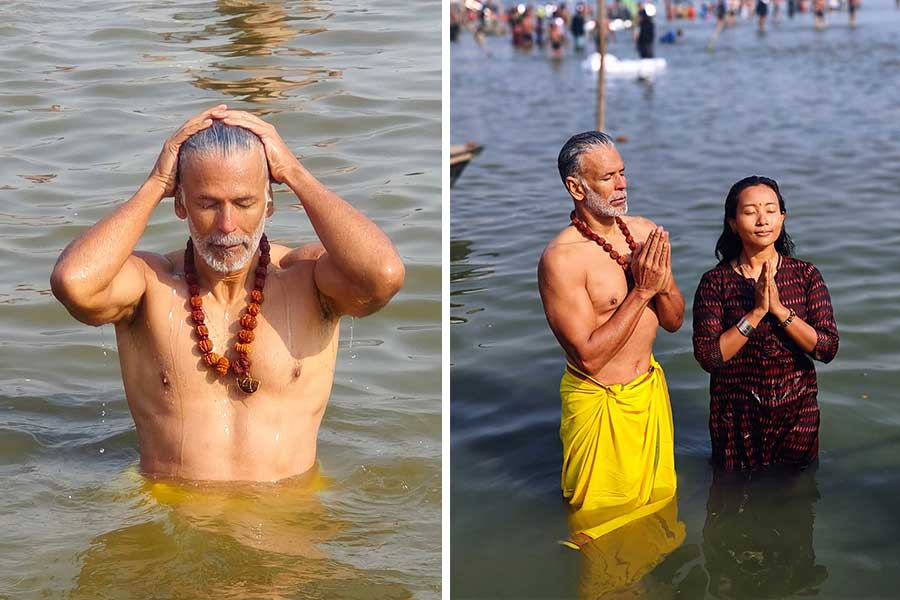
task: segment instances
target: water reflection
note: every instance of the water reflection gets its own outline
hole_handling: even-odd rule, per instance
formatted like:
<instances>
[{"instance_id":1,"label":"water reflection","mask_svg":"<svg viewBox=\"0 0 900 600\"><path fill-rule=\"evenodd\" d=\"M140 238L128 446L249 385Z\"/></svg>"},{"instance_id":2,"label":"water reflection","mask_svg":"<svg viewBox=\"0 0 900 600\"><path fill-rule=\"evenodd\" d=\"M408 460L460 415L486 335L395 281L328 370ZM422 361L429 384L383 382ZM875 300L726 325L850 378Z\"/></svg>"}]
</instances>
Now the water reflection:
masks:
<instances>
[{"instance_id":1,"label":"water reflection","mask_svg":"<svg viewBox=\"0 0 900 600\"><path fill-rule=\"evenodd\" d=\"M267 2L244 0L220 0L216 5L216 10L223 18L199 32L179 37L181 41L192 42L192 49L228 59L211 63L208 68L189 70L197 87L217 92L250 102L262 102L286 97L291 91L313 85L329 79L341 79L344 70L327 68L321 65L305 65L301 67L281 56L320 57L327 53L287 46L296 36L317 34L328 30L320 24L334 14L318 8L316 1L291 3L289 9L284 2ZM211 39L225 42L208 45L195 43ZM194 19L194 15L182 15L183 19ZM267 61L259 57L270 57Z\"/></svg>"},{"instance_id":2,"label":"water reflection","mask_svg":"<svg viewBox=\"0 0 900 600\"><path fill-rule=\"evenodd\" d=\"M464 282L479 279L490 275L494 272L492 266L487 264L472 263L468 262L474 250L471 240L451 240L450 256L451 260L450 282L456 284L449 295L457 301L451 301L451 324L458 324L468 322L467 318L458 314L462 312L468 315L483 311L483 308L471 307L467 310L462 311L467 305L459 301L459 297L474 294L483 291L485 287L469 286L459 286Z\"/></svg>"},{"instance_id":3,"label":"water reflection","mask_svg":"<svg viewBox=\"0 0 900 600\"><path fill-rule=\"evenodd\" d=\"M124 496L144 506L144 520L96 536L80 557L81 567L72 598L96 598L120 589L136 597L188 597L243 598L260 594L273 598L304 597L345 597L374 589L381 598L409 598L409 590L370 571L363 571L330 557L326 545L353 526L336 518L320 503L317 492L327 485L317 472L277 484L208 484L203 486L149 481L130 471L133 486Z\"/></svg>"},{"instance_id":4,"label":"water reflection","mask_svg":"<svg viewBox=\"0 0 900 600\"><path fill-rule=\"evenodd\" d=\"M813 546L814 506L819 497L815 476L815 466L802 471L776 470L748 476L717 471L710 489L702 545L708 584L708 593L717 598L772 598L793 595L814 595L828 576L828 569L817 563Z\"/></svg>"},{"instance_id":5,"label":"water reflection","mask_svg":"<svg viewBox=\"0 0 900 600\"><path fill-rule=\"evenodd\" d=\"M646 577L663 559L681 545L686 535L685 524L677 519L677 499L673 499L659 511L629 523L581 547L583 560L579 588L579 597L593 599L604 597L627 598L641 598L664 584L652 577Z\"/></svg>"}]
</instances>

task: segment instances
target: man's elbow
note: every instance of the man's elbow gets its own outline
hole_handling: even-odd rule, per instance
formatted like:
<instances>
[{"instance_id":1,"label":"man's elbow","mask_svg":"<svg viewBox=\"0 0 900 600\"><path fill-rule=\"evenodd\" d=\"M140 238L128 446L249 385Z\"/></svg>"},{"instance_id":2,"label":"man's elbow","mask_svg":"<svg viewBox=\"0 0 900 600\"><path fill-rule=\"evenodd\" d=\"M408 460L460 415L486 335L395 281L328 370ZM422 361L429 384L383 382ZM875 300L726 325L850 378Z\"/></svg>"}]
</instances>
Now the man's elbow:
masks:
<instances>
[{"instance_id":1,"label":"man's elbow","mask_svg":"<svg viewBox=\"0 0 900 600\"><path fill-rule=\"evenodd\" d=\"M363 293L359 294L357 302L352 306L347 308L346 312L355 317L365 317L378 311L386 305L401 289L405 281L405 268L401 260L397 258L386 262L380 269L379 273Z\"/></svg>"},{"instance_id":2,"label":"man's elbow","mask_svg":"<svg viewBox=\"0 0 900 600\"><path fill-rule=\"evenodd\" d=\"M50 278L50 288L55 298L68 308L70 304L74 303L77 293L77 282L75 278L57 263L52 272Z\"/></svg>"},{"instance_id":3,"label":"man's elbow","mask_svg":"<svg viewBox=\"0 0 900 600\"><path fill-rule=\"evenodd\" d=\"M400 290L404 284L405 280L405 267L402 261L398 257L394 257L381 266L380 272L373 286L370 302L381 307L388 303Z\"/></svg>"},{"instance_id":4,"label":"man's elbow","mask_svg":"<svg viewBox=\"0 0 900 600\"><path fill-rule=\"evenodd\" d=\"M670 333L674 333L678 331L683 324L683 316L679 316L677 317L659 321L664 330Z\"/></svg>"},{"instance_id":5,"label":"man's elbow","mask_svg":"<svg viewBox=\"0 0 900 600\"><path fill-rule=\"evenodd\" d=\"M580 357L578 362L581 363L578 366L585 372L589 374L597 373L603 369L609 361L609 357L605 356L597 356L592 358Z\"/></svg>"},{"instance_id":6,"label":"man's elbow","mask_svg":"<svg viewBox=\"0 0 900 600\"><path fill-rule=\"evenodd\" d=\"M112 322L112 318L108 312L97 306L90 296L84 290L82 277L72 275L57 265L51 274L50 281L51 290L54 296L66 309L73 318L87 325L94 326L100 326Z\"/></svg>"}]
</instances>

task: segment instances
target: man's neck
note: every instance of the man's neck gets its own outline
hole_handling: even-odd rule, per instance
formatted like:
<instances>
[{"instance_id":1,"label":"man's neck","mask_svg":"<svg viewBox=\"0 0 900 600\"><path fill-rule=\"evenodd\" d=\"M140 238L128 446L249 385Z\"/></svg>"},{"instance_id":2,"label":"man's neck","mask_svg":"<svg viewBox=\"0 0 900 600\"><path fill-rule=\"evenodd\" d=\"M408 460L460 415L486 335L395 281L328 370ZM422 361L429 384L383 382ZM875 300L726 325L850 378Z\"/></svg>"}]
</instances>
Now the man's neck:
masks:
<instances>
[{"instance_id":1,"label":"man's neck","mask_svg":"<svg viewBox=\"0 0 900 600\"><path fill-rule=\"evenodd\" d=\"M250 272L255 273L258 262L258 250L249 263L241 270L231 273L221 273L213 269L201 258L195 256L194 260L199 283L204 288L208 289L214 298L222 305L227 306L239 302L245 301L249 290L247 283Z\"/></svg>"},{"instance_id":2,"label":"man's neck","mask_svg":"<svg viewBox=\"0 0 900 600\"><path fill-rule=\"evenodd\" d=\"M593 232L602 237L608 238L613 235L619 230L614 217L598 217L578 204L575 208L576 216L586 223Z\"/></svg>"}]
</instances>

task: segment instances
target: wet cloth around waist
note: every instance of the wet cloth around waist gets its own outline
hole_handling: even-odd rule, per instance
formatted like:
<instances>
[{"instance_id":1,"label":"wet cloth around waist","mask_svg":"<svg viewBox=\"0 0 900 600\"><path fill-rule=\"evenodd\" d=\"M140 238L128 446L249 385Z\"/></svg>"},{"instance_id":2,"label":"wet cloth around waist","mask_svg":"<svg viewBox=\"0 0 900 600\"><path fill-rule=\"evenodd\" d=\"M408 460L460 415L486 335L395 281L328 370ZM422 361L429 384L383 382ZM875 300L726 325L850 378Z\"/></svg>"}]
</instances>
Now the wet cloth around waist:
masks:
<instances>
[{"instance_id":1,"label":"wet cloth around waist","mask_svg":"<svg viewBox=\"0 0 900 600\"><path fill-rule=\"evenodd\" d=\"M651 355L649 371L624 384L604 385L569 363L560 384L562 411L560 433L563 447L562 490L571 507L570 528L577 533L572 539L595 538L659 509L674 496L676 486L672 416L665 377L659 364Z\"/></svg>"}]
</instances>

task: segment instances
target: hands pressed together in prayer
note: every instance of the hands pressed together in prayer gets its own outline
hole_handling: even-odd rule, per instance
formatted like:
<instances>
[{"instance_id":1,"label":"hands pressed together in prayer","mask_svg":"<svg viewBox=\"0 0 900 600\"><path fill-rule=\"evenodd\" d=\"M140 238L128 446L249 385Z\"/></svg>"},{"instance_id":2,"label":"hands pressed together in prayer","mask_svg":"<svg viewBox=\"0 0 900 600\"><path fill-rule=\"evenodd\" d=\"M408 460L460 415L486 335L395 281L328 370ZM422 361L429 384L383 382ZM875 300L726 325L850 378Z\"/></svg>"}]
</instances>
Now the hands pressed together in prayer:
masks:
<instances>
[{"instance_id":1,"label":"hands pressed together in prayer","mask_svg":"<svg viewBox=\"0 0 900 600\"><path fill-rule=\"evenodd\" d=\"M754 285L755 297L755 304L754 308L760 319L768 313L772 314L780 323L789 317L791 311L781 303L778 289L775 279L779 257L775 257L764 262L759 277Z\"/></svg>"},{"instance_id":2,"label":"hands pressed together in prayer","mask_svg":"<svg viewBox=\"0 0 900 600\"><path fill-rule=\"evenodd\" d=\"M631 263L631 267L636 289L647 291L653 295L666 294L673 277L671 267L671 246L669 242L669 233L660 227L656 227L648 236L646 240L635 253Z\"/></svg>"}]
</instances>

